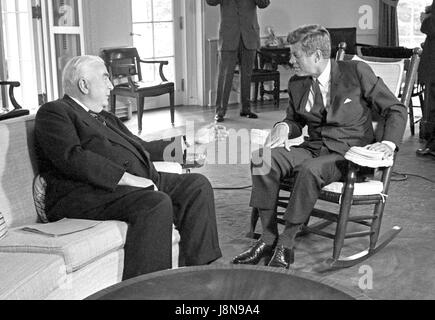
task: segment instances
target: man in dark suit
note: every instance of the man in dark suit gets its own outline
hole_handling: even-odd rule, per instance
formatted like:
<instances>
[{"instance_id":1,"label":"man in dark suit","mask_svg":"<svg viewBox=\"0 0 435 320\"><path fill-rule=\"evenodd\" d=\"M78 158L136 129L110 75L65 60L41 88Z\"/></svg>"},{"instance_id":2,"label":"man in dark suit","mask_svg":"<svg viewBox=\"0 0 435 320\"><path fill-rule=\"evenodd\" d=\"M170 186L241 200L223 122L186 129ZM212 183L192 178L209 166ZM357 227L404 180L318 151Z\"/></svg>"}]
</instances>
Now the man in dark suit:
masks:
<instances>
[{"instance_id":1,"label":"man in dark suit","mask_svg":"<svg viewBox=\"0 0 435 320\"><path fill-rule=\"evenodd\" d=\"M157 172L152 161L163 160L163 154L171 155L171 141L146 142L131 133L117 117L102 108L107 106L110 92L113 87L103 60L95 56L79 56L72 59L65 67L63 75L63 84L65 95L62 99L45 104L37 111L35 128L41 171L47 180L46 209L49 220L55 221L65 217L70 218L104 220L120 220L128 223L123 280L143 274L171 268L172 224L176 226L180 234L179 266L207 264L221 257L217 234L213 190L208 180L200 174L174 174Z\"/></svg>"},{"instance_id":2,"label":"man in dark suit","mask_svg":"<svg viewBox=\"0 0 435 320\"><path fill-rule=\"evenodd\" d=\"M435 156L435 16L433 12L434 5L433 2L431 6L427 6L425 12L421 13L420 19L421 21L421 32L427 35L423 46L423 50L418 72L419 81L425 85L425 97L424 120L421 128L423 132L420 136L426 139L426 143L424 147L419 149L416 151L417 155L425 156L428 155Z\"/></svg>"},{"instance_id":3,"label":"man in dark suit","mask_svg":"<svg viewBox=\"0 0 435 320\"><path fill-rule=\"evenodd\" d=\"M256 51L260 46L259 27L257 17L257 6L260 8L265 8L270 4L270 0L206 0L209 5L215 6L219 4L221 13L220 15L219 44L219 70L216 103L216 113L215 120L218 122L223 122L226 113L233 80L235 66L238 59L240 66L241 101L242 107L240 116L250 118L258 118L258 116L250 110L250 99L251 77L255 59Z\"/></svg>"},{"instance_id":4,"label":"man in dark suit","mask_svg":"<svg viewBox=\"0 0 435 320\"><path fill-rule=\"evenodd\" d=\"M262 257L272 255L269 266L288 268L293 261L294 253L293 249L295 236L303 224L307 221L323 187L342 178L345 163L344 154L353 146L367 146L371 150L383 152L385 157L392 156L404 133L407 117L406 108L364 62L330 60L331 45L328 31L320 25L311 25L299 28L289 34L288 40L291 48L291 62L297 74L288 81L289 103L286 117L283 121L276 124L259 154L254 154L252 165L252 175L253 187L250 204L259 210L263 233L261 239L246 251L236 257L232 262L243 264L257 264ZM278 234L275 209L281 178L295 174L295 181L285 216L286 224L283 232ZM372 110L380 114L385 120L382 142L373 143L374 137L371 114ZM304 125L308 126L309 138L299 146L290 147L288 139L300 136Z\"/></svg>"}]
</instances>

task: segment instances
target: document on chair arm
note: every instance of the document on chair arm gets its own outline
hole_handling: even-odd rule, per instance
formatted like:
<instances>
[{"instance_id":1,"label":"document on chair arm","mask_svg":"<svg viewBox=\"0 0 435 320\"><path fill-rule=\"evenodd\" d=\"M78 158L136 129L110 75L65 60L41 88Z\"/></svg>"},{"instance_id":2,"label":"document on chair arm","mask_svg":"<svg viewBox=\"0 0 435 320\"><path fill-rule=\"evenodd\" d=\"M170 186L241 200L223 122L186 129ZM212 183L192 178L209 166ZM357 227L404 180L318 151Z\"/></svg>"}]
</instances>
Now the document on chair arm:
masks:
<instances>
[{"instance_id":1,"label":"document on chair arm","mask_svg":"<svg viewBox=\"0 0 435 320\"><path fill-rule=\"evenodd\" d=\"M41 223L33 225L25 226L21 230L51 237L58 237L63 236L82 231L92 228L101 223L101 221L90 220L78 219L69 219L65 218L53 223L49 223L45 224Z\"/></svg>"},{"instance_id":2,"label":"document on chair arm","mask_svg":"<svg viewBox=\"0 0 435 320\"><path fill-rule=\"evenodd\" d=\"M384 153L376 151L370 150L366 147L351 147L347 152L344 157L348 160L353 162L361 166L376 168L381 167L391 167L393 164L393 157L388 158L384 158Z\"/></svg>"}]
</instances>

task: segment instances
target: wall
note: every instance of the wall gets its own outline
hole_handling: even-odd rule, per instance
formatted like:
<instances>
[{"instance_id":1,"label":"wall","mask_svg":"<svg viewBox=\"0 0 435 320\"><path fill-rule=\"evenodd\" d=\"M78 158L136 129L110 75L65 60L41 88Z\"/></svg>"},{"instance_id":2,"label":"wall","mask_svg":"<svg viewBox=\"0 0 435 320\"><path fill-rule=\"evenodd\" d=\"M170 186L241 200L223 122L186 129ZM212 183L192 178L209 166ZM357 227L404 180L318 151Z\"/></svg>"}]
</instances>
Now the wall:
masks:
<instances>
[{"instance_id":1,"label":"wall","mask_svg":"<svg viewBox=\"0 0 435 320\"><path fill-rule=\"evenodd\" d=\"M131 4L130 0L84 0L84 18L85 48L87 54L93 54L98 55L101 48L116 46L128 46L132 45L132 38L130 35L132 22L131 19Z\"/></svg>"},{"instance_id":2,"label":"wall","mask_svg":"<svg viewBox=\"0 0 435 320\"><path fill-rule=\"evenodd\" d=\"M328 27L357 27L357 43L377 44L378 38L378 0L275 0L271 0L270 6L265 9L258 9L258 16L262 38L266 36L264 32L266 26L272 26L277 36L286 36L288 32L301 25L314 23L318 23ZM215 51L217 47L217 43L219 19L219 6L213 7L209 6L205 6L204 19L205 23L204 28L206 51L205 55L209 64L208 68L206 68L205 85L209 91L207 105L214 103L217 54ZM288 71L280 67L282 88L286 87L288 79L287 75ZM371 10L371 14L366 15L366 11L359 12L361 8ZM237 102L237 96L233 94L230 102ZM372 18L368 20L364 19L366 17Z\"/></svg>"},{"instance_id":3,"label":"wall","mask_svg":"<svg viewBox=\"0 0 435 320\"><path fill-rule=\"evenodd\" d=\"M261 30L261 36L265 36L264 32L265 26L272 26L278 36L285 36L291 30L300 25L311 23L320 23L327 27L343 27L358 26L357 22L361 16L357 11L365 5L373 9L373 28L366 30L358 28L357 41L362 43L377 44L378 0L271 0L271 4L268 8L258 11L259 22ZM127 46L132 45L131 28L131 0L84 0L84 6L85 46L87 54L99 54L101 48L115 46ZM204 57L205 65L204 78L205 106L214 100L217 58L217 39L220 10L219 6L214 7L204 4L203 8L204 36ZM282 74L282 86L286 87L287 77L286 70L280 70ZM232 94L232 101L236 103L237 95Z\"/></svg>"}]
</instances>

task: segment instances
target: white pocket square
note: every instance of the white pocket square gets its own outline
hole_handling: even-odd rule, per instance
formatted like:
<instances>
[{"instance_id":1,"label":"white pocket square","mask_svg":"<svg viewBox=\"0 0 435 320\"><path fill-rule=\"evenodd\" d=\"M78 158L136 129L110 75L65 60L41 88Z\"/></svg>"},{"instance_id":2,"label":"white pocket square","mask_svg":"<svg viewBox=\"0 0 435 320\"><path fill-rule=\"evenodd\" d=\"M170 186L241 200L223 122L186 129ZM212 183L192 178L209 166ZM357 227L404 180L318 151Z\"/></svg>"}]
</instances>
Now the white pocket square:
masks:
<instances>
[{"instance_id":1,"label":"white pocket square","mask_svg":"<svg viewBox=\"0 0 435 320\"><path fill-rule=\"evenodd\" d=\"M345 104L352 102L352 100L350 99L346 99L344 103Z\"/></svg>"}]
</instances>

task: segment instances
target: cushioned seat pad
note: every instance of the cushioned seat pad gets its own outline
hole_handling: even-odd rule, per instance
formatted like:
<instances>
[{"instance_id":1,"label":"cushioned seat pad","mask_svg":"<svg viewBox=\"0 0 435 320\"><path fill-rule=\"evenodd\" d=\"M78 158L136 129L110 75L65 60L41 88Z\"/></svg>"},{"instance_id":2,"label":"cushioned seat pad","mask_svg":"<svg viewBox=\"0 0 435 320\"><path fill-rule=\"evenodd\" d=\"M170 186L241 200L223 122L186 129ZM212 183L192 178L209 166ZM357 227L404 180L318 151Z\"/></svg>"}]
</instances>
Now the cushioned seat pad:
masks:
<instances>
[{"instance_id":1,"label":"cushioned seat pad","mask_svg":"<svg viewBox=\"0 0 435 320\"><path fill-rule=\"evenodd\" d=\"M383 183L380 181L369 181L367 182L355 183L354 186L354 195L356 196L371 195L375 195L382 194L383 190ZM342 193L344 185L344 183L342 182L335 182L325 186L322 190L324 191L338 193Z\"/></svg>"},{"instance_id":2,"label":"cushioned seat pad","mask_svg":"<svg viewBox=\"0 0 435 320\"><path fill-rule=\"evenodd\" d=\"M39 254L0 253L0 300L10 299L11 300L27 300L40 299L49 295L54 290L66 282L66 271L62 257L57 255Z\"/></svg>"},{"instance_id":3,"label":"cushioned seat pad","mask_svg":"<svg viewBox=\"0 0 435 320\"><path fill-rule=\"evenodd\" d=\"M0 252L10 252L33 253L54 254L63 257L67 272L69 273L79 269L86 265L111 252L118 250L124 246L127 228L127 224L119 221L104 221L90 229L63 236L55 237L46 236L20 230L20 228L10 229L8 235L0 241Z\"/></svg>"}]
</instances>

